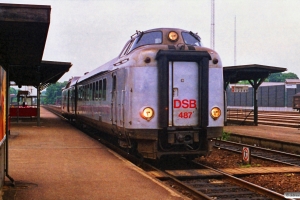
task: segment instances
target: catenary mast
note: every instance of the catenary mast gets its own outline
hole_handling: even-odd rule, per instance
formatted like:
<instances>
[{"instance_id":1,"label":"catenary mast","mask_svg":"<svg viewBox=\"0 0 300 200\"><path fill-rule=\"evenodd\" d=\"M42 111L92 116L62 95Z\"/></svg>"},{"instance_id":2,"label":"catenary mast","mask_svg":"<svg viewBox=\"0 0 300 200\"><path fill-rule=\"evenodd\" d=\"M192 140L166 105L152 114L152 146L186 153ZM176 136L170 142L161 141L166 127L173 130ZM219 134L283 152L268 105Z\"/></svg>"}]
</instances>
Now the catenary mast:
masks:
<instances>
[{"instance_id":1,"label":"catenary mast","mask_svg":"<svg viewBox=\"0 0 300 200\"><path fill-rule=\"evenodd\" d=\"M214 0L211 0L211 48L214 49L215 47L215 13L214 15L215 9Z\"/></svg>"}]
</instances>

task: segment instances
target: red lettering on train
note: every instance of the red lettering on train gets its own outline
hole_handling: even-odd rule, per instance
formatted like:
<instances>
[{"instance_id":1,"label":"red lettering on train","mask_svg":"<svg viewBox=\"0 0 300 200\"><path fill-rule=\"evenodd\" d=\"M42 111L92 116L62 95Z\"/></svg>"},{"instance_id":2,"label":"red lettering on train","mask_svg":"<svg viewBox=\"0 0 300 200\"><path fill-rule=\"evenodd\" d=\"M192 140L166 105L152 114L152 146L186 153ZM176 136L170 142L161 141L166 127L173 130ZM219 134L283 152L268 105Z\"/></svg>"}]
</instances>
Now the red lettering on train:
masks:
<instances>
[{"instance_id":1,"label":"red lettering on train","mask_svg":"<svg viewBox=\"0 0 300 200\"><path fill-rule=\"evenodd\" d=\"M189 108L189 100L185 99L183 99L182 102L182 108Z\"/></svg>"},{"instance_id":2,"label":"red lettering on train","mask_svg":"<svg viewBox=\"0 0 300 200\"><path fill-rule=\"evenodd\" d=\"M190 101L190 108L196 108L196 100L192 99Z\"/></svg>"},{"instance_id":3,"label":"red lettering on train","mask_svg":"<svg viewBox=\"0 0 300 200\"><path fill-rule=\"evenodd\" d=\"M197 104L197 101L194 99L188 99L190 100L186 99L181 100L177 99L174 99L173 103L173 107L176 108L196 108Z\"/></svg>"}]
</instances>

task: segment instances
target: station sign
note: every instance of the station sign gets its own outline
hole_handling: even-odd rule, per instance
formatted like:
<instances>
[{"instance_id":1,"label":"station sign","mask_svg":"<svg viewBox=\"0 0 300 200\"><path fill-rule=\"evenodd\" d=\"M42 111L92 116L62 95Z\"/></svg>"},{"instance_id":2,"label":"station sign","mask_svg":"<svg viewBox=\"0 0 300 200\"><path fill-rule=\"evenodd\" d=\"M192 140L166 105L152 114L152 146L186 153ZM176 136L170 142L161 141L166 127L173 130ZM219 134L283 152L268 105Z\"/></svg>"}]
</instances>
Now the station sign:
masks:
<instances>
[{"instance_id":1,"label":"station sign","mask_svg":"<svg viewBox=\"0 0 300 200\"><path fill-rule=\"evenodd\" d=\"M248 92L248 88L250 87L246 86L238 86L234 85L236 86L231 86L231 92L239 92L243 93L244 92Z\"/></svg>"},{"instance_id":2,"label":"station sign","mask_svg":"<svg viewBox=\"0 0 300 200\"><path fill-rule=\"evenodd\" d=\"M287 84L285 85L288 90L288 88L291 89L296 89L297 87L297 85L295 84Z\"/></svg>"}]
</instances>

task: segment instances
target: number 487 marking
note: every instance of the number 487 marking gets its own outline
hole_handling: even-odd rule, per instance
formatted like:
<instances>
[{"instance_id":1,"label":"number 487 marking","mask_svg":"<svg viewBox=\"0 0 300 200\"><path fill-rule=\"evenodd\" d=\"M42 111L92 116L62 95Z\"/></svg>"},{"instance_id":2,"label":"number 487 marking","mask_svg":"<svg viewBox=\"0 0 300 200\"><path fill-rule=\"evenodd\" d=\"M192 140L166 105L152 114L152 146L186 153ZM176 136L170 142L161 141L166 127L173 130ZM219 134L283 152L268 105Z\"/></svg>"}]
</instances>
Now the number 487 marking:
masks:
<instances>
[{"instance_id":1,"label":"number 487 marking","mask_svg":"<svg viewBox=\"0 0 300 200\"><path fill-rule=\"evenodd\" d=\"M180 118L191 118L192 114L192 112L180 112L178 116Z\"/></svg>"}]
</instances>

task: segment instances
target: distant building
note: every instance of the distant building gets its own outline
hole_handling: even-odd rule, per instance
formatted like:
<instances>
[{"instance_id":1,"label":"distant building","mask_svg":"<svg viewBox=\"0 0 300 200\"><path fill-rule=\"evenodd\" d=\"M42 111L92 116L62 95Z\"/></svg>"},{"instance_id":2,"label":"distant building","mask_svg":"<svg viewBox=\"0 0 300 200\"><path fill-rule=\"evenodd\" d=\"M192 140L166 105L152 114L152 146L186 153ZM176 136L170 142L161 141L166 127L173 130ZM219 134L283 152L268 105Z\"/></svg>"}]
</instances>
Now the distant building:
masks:
<instances>
[{"instance_id":1,"label":"distant building","mask_svg":"<svg viewBox=\"0 0 300 200\"><path fill-rule=\"evenodd\" d=\"M286 82L263 82L260 86L257 91L258 109L261 110L268 110L289 111L294 111L292 103L293 97L296 93L300 92L300 79L286 79ZM226 91L227 99L227 104L228 108L234 108L234 107L251 109L254 103L253 100L253 87L249 84L230 84Z\"/></svg>"}]
</instances>

